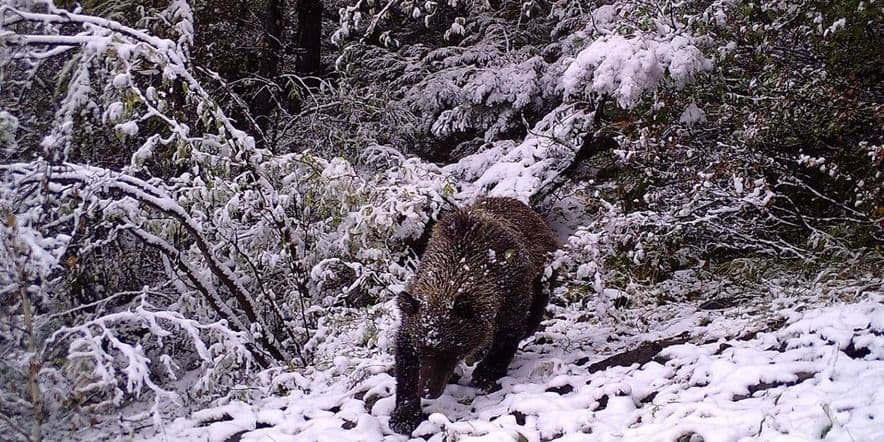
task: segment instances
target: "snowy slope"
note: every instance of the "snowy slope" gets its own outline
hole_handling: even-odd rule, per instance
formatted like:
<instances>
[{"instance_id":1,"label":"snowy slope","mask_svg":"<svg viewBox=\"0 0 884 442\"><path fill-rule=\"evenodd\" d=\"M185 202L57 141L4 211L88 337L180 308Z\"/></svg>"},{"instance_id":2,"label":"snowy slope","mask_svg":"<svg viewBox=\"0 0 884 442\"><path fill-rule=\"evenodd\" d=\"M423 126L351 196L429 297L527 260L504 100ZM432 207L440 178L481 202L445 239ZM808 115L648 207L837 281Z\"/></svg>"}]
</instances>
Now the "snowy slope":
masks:
<instances>
[{"instance_id":1,"label":"snowy slope","mask_svg":"<svg viewBox=\"0 0 884 442\"><path fill-rule=\"evenodd\" d=\"M763 296L710 303L676 303L619 310L600 319L597 306L549 306L553 317L544 323L545 329L523 344L499 390L485 394L469 386L471 367L461 366L463 376L437 400L423 402L428 418L415 432L416 440L526 441L606 441L611 440L666 441L811 440L884 441L884 308L880 277L832 289L775 287ZM223 441L343 441L408 440L391 432L386 424L394 403L393 359L387 349L396 322L389 303L359 317L328 319L329 335L320 353L327 356L313 369L300 373L268 373L262 381L266 392L280 392L281 384L292 390L282 395L263 393L181 417L165 427L162 432L138 433L135 439Z\"/></svg>"}]
</instances>

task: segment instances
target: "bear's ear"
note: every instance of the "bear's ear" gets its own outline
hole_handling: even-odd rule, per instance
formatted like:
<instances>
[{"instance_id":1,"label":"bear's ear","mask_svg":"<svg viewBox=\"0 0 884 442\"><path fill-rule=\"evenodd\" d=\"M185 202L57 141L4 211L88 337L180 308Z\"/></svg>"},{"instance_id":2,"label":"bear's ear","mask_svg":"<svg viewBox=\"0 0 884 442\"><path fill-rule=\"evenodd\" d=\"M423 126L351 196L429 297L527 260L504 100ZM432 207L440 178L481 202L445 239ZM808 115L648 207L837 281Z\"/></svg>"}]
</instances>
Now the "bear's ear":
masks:
<instances>
[{"instance_id":1,"label":"bear's ear","mask_svg":"<svg viewBox=\"0 0 884 442\"><path fill-rule=\"evenodd\" d=\"M410 293L404 291L399 294L397 299L399 308L402 313L410 315L416 314L419 311L420 305L419 301L413 297Z\"/></svg>"},{"instance_id":2,"label":"bear's ear","mask_svg":"<svg viewBox=\"0 0 884 442\"><path fill-rule=\"evenodd\" d=\"M462 297L456 300L454 305L452 309L453 314L458 317L462 319L474 319L475 315L475 310L469 300Z\"/></svg>"},{"instance_id":3,"label":"bear's ear","mask_svg":"<svg viewBox=\"0 0 884 442\"><path fill-rule=\"evenodd\" d=\"M464 238L477 227L477 220L472 217L466 210L459 210L446 216L444 222L448 231L446 233L452 237L457 238Z\"/></svg>"}]
</instances>

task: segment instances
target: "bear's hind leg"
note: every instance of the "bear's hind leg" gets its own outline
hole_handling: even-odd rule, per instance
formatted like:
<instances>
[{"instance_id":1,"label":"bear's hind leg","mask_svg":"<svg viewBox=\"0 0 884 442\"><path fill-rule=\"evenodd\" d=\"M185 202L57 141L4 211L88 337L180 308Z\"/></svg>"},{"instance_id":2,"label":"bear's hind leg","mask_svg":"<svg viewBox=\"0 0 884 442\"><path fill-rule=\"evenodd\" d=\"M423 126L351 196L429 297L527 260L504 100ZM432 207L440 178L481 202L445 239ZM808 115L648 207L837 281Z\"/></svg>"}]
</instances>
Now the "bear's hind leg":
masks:
<instances>
[{"instance_id":1,"label":"bear's hind leg","mask_svg":"<svg viewBox=\"0 0 884 442\"><path fill-rule=\"evenodd\" d=\"M533 298L528 315L527 324L527 330L523 338L527 338L536 332L544 318L545 313L550 297L553 282L556 277L556 272L553 272L549 280L545 280L541 274L535 280L532 286L532 292ZM548 283L548 288L544 287L544 282Z\"/></svg>"}]
</instances>

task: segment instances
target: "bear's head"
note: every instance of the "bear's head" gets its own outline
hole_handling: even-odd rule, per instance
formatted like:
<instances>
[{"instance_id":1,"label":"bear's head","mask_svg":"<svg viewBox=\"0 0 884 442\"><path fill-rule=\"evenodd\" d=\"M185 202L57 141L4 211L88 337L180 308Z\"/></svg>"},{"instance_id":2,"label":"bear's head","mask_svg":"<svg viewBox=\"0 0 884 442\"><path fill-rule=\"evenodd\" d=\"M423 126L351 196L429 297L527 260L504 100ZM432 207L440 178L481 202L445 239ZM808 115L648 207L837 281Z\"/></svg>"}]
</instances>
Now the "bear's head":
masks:
<instances>
[{"instance_id":1,"label":"bear's head","mask_svg":"<svg viewBox=\"0 0 884 442\"><path fill-rule=\"evenodd\" d=\"M420 364L419 375L419 393L426 398L438 398L443 391L458 362L483 350L489 345L494 333L494 320L496 309L493 302L488 302L487 295L482 292L475 292L466 287L454 290L452 294L440 287L428 288L420 284L415 284L411 293L401 293L398 298L398 304L402 317L402 331L407 333L417 353L417 358Z\"/></svg>"}]
</instances>

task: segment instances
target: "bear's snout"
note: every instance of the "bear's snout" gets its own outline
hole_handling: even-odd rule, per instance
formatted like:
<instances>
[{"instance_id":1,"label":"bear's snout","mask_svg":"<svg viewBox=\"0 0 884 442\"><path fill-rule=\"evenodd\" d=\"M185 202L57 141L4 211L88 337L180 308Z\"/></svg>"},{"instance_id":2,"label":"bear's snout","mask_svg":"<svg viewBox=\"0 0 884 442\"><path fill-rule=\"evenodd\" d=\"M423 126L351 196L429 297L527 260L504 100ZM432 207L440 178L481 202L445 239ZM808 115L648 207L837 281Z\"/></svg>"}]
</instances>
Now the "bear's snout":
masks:
<instances>
[{"instance_id":1,"label":"bear's snout","mask_svg":"<svg viewBox=\"0 0 884 442\"><path fill-rule=\"evenodd\" d=\"M419 383L420 393L423 398L430 399L438 398L443 392L452 373L457 362L456 358L434 359L422 360L420 366Z\"/></svg>"}]
</instances>

